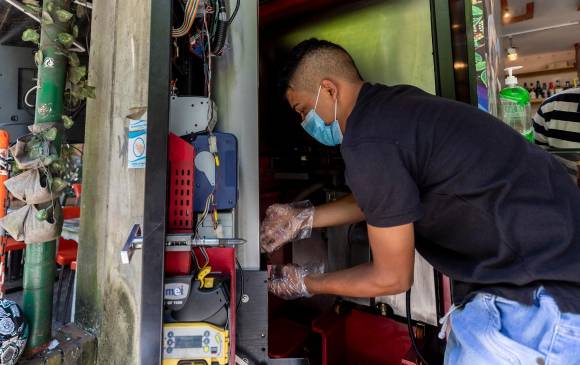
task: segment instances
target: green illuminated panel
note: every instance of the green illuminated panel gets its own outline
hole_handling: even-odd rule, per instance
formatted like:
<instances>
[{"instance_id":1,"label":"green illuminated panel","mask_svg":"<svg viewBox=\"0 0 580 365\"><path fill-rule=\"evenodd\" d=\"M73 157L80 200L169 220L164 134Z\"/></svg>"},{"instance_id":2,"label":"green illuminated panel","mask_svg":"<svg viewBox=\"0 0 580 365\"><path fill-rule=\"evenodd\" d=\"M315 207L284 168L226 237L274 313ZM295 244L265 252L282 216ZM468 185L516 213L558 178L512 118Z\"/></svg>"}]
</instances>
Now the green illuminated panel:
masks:
<instances>
[{"instance_id":1,"label":"green illuminated panel","mask_svg":"<svg viewBox=\"0 0 580 365\"><path fill-rule=\"evenodd\" d=\"M431 93L435 93L435 78L433 56L430 10L429 0L391 0L370 4L365 4L364 8L347 10L332 16L325 16L323 20L302 27L284 37L283 42L290 47L305 39L314 37L338 43L351 53L366 81L384 83L389 85L402 84L411 84Z\"/></svg>"}]
</instances>

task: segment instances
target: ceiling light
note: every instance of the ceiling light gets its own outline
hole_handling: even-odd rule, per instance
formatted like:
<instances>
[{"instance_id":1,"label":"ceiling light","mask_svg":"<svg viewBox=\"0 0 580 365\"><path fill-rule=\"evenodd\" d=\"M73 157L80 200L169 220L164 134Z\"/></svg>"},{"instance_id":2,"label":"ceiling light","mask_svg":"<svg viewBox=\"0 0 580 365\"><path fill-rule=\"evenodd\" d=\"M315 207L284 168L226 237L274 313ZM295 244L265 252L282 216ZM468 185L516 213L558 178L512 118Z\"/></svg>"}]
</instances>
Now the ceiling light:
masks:
<instances>
[{"instance_id":1,"label":"ceiling light","mask_svg":"<svg viewBox=\"0 0 580 365\"><path fill-rule=\"evenodd\" d=\"M504 18L510 18L511 16L511 14L509 10L506 10L503 15Z\"/></svg>"},{"instance_id":2,"label":"ceiling light","mask_svg":"<svg viewBox=\"0 0 580 365\"><path fill-rule=\"evenodd\" d=\"M512 42L512 38L510 36L509 41L509 46L507 50L507 57L509 61L513 61L517 60L518 57L517 48L513 46Z\"/></svg>"}]
</instances>

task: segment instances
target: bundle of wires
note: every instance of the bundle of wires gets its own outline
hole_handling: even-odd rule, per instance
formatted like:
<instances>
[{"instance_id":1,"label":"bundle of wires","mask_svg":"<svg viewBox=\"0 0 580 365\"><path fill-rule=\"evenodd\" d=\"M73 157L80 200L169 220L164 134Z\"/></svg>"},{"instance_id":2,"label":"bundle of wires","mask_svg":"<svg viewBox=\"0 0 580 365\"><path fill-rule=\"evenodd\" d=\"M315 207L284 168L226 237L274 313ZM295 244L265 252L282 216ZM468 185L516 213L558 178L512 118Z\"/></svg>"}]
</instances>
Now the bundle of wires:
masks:
<instances>
[{"instance_id":1,"label":"bundle of wires","mask_svg":"<svg viewBox=\"0 0 580 365\"><path fill-rule=\"evenodd\" d=\"M197 15L197 11L199 6L200 0L188 0L185 8L185 12L184 21L182 26L176 29L172 29L172 37L176 38L184 36L189 33Z\"/></svg>"}]
</instances>

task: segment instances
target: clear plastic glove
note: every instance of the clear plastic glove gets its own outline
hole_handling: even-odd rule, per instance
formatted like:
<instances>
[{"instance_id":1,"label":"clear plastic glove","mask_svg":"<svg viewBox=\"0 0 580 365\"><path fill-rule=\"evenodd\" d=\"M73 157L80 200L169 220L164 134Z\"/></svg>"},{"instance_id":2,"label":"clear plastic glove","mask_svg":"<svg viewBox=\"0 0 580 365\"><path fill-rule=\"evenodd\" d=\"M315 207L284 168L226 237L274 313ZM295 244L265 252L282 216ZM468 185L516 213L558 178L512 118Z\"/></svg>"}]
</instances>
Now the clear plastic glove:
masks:
<instances>
[{"instance_id":1,"label":"clear plastic glove","mask_svg":"<svg viewBox=\"0 0 580 365\"><path fill-rule=\"evenodd\" d=\"M287 204L275 204L269 207L266 212L266 216L261 226L260 233L260 244L263 251L270 253L281 247L287 242L295 240L309 238L311 235L315 209L310 201L304 201L300 202Z\"/></svg>"},{"instance_id":2,"label":"clear plastic glove","mask_svg":"<svg viewBox=\"0 0 580 365\"><path fill-rule=\"evenodd\" d=\"M268 286L271 293L283 299L290 300L312 296L307 289L304 280L310 274L322 273L324 268L323 264L317 263L300 266L294 264L274 266L271 270Z\"/></svg>"}]
</instances>

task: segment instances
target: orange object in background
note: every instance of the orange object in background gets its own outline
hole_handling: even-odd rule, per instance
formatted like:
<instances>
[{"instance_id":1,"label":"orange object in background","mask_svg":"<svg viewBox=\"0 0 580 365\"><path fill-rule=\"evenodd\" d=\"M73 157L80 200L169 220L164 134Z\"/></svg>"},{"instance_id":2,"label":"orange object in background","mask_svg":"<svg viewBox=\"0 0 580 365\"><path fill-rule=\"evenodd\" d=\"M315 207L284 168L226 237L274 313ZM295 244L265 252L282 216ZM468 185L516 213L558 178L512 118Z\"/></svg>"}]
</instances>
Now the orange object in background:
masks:
<instances>
[{"instance_id":1,"label":"orange object in background","mask_svg":"<svg viewBox=\"0 0 580 365\"><path fill-rule=\"evenodd\" d=\"M74 183L76 184L72 184L72 188L75 194L75 205L79 205L79 203L82 191L82 184L80 183Z\"/></svg>"},{"instance_id":2,"label":"orange object in background","mask_svg":"<svg viewBox=\"0 0 580 365\"><path fill-rule=\"evenodd\" d=\"M0 205L1 203L0 212L0 218L4 217L6 213L5 204L7 197L7 190L4 184L4 182L8 179L9 171L1 166L0 167ZM9 134L5 131L0 129L0 157L6 159L8 158L9 154Z\"/></svg>"},{"instance_id":3,"label":"orange object in background","mask_svg":"<svg viewBox=\"0 0 580 365\"><path fill-rule=\"evenodd\" d=\"M5 269L6 253L10 251L11 249L25 247L24 243L15 241L7 237L1 237L2 241L0 245L0 292L3 293L5 292L4 284L5 280ZM9 172L5 167L0 166L0 219L6 215L6 208L7 190L4 183L8 178ZM9 133L3 130L0 130L0 157L6 159L9 157Z\"/></svg>"}]
</instances>

